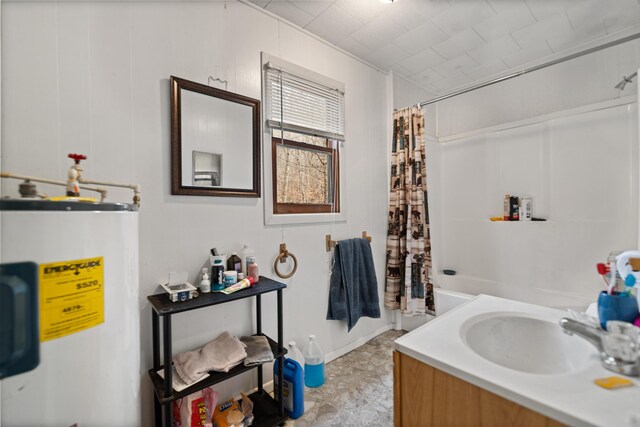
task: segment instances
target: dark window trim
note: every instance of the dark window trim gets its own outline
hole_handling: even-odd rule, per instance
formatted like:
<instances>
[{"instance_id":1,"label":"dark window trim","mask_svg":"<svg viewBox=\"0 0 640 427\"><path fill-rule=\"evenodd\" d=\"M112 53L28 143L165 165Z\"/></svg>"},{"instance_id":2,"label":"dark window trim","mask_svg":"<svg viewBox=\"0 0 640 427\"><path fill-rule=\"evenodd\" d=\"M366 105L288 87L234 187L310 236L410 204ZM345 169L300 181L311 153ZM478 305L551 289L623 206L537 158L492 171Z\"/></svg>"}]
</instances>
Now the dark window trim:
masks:
<instances>
[{"instance_id":1,"label":"dark window trim","mask_svg":"<svg viewBox=\"0 0 640 427\"><path fill-rule=\"evenodd\" d=\"M328 139L330 147L324 147L276 137L272 137L272 176L273 198L273 214L298 214L321 213L340 213L340 180L339 173L340 169L338 143L337 140ZM332 167L330 179L333 184L333 203L323 204L281 203L277 203L277 163L276 150L278 145L296 148L311 151L316 151L328 153L332 159Z\"/></svg>"}]
</instances>

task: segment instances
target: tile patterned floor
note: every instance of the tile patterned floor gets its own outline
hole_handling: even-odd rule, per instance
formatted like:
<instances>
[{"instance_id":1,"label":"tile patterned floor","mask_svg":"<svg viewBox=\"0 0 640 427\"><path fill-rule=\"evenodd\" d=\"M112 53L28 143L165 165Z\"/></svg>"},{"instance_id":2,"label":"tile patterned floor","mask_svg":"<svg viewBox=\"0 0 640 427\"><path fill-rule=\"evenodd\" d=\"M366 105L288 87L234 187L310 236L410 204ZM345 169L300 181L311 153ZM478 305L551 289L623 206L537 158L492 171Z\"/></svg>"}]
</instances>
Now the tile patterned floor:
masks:
<instances>
[{"instance_id":1,"label":"tile patterned floor","mask_svg":"<svg viewBox=\"0 0 640 427\"><path fill-rule=\"evenodd\" d=\"M360 426L393 426L393 341L403 335L404 331L387 331L371 340L357 349L325 365L325 384L318 388L305 388L305 413L298 420L288 420L285 425L289 427Z\"/></svg>"}]
</instances>

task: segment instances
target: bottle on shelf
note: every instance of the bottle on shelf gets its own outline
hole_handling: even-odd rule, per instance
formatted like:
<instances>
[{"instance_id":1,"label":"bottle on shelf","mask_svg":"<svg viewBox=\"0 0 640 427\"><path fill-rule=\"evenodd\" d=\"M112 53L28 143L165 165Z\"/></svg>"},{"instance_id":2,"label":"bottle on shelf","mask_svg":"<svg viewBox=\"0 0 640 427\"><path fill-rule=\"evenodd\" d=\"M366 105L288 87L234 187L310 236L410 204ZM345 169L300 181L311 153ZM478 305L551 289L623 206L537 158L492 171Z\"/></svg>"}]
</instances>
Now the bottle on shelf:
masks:
<instances>
[{"instance_id":1,"label":"bottle on shelf","mask_svg":"<svg viewBox=\"0 0 640 427\"><path fill-rule=\"evenodd\" d=\"M199 291L202 293L207 293L211 292L211 285L206 267L202 269L202 279L199 286Z\"/></svg>"},{"instance_id":2,"label":"bottle on shelf","mask_svg":"<svg viewBox=\"0 0 640 427\"><path fill-rule=\"evenodd\" d=\"M248 267L251 262L249 258L253 258L253 262L255 262L255 251L247 245L245 244L242 249L240 253L241 265L241 271L245 276L245 277L249 275L248 271Z\"/></svg>"},{"instance_id":3,"label":"bottle on shelf","mask_svg":"<svg viewBox=\"0 0 640 427\"><path fill-rule=\"evenodd\" d=\"M510 220L513 221L519 221L519 197L515 196L511 196L510 199L511 208L510 209Z\"/></svg>"},{"instance_id":4,"label":"bottle on shelf","mask_svg":"<svg viewBox=\"0 0 640 427\"><path fill-rule=\"evenodd\" d=\"M511 218L510 211L511 207L510 196L509 194L505 194L505 197L503 203L503 220L508 222Z\"/></svg>"},{"instance_id":5,"label":"bottle on shelf","mask_svg":"<svg viewBox=\"0 0 640 427\"><path fill-rule=\"evenodd\" d=\"M257 283L259 280L258 265L255 261L255 258L253 258L254 261L249 264L248 269L248 276L253 277L254 281Z\"/></svg>"},{"instance_id":6,"label":"bottle on shelf","mask_svg":"<svg viewBox=\"0 0 640 427\"><path fill-rule=\"evenodd\" d=\"M314 335L310 335L307 343L304 348L303 353L305 361L304 372L304 382L307 387L319 387L324 384L325 376L325 371L324 354Z\"/></svg>"},{"instance_id":7,"label":"bottle on shelf","mask_svg":"<svg viewBox=\"0 0 640 427\"><path fill-rule=\"evenodd\" d=\"M238 257L237 252L231 252L231 255L227 261L227 271L234 270L239 273L242 272L242 266L241 259Z\"/></svg>"},{"instance_id":8,"label":"bottle on shelf","mask_svg":"<svg viewBox=\"0 0 640 427\"><path fill-rule=\"evenodd\" d=\"M212 283L211 287L213 291L219 291L225 288L224 281L224 274L225 268L221 259L216 259L213 264L211 278Z\"/></svg>"},{"instance_id":9,"label":"bottle on shelf","mask_svg":"<svg viewBox=\"0 0 640 427\"><path fill-rule=\"evenodd\" d=\"M528 196L523 196L520 200L520 212L519 217L520 221L531 221L532 217L532 198Z\"/></svg>"}]
</instances>

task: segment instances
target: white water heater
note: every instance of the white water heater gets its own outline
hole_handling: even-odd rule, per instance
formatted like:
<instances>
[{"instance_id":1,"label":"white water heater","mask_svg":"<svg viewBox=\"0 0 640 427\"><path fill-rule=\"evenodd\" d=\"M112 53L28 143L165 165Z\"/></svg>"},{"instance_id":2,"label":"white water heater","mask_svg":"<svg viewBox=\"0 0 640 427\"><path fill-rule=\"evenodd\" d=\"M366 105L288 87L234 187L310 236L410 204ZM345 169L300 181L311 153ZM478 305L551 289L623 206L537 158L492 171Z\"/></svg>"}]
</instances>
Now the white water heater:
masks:
<instances>
[{"instance_id":1,"label":"white water heater","mask_svg":"<svg viewBox=\"0 0 640 427\"><path fill-rule=\"evenodd\" d=\"M56 202L33 200L0 200L1 263L32 261L39 265L38 299L39 303L40 363L34 370L0 380L1 399L0 426L10 426L140 426L140 379L142 374L140 364L140 312L138 292L138 214L132 205L109 203Z\"/></svg>"}]
</instances>

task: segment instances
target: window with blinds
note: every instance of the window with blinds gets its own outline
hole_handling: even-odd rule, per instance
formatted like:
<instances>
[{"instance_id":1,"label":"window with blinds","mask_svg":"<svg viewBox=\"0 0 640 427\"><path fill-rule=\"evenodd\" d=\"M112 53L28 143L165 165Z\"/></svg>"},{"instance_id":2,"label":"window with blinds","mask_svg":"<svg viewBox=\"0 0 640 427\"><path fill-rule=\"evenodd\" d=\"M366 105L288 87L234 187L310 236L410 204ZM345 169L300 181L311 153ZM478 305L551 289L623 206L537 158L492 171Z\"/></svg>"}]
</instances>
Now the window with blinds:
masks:
<instances>
[{"instance_id":1,"label":"window with blinds","mask_svg":"<svg viewBox=\"0 0 640 427\"><path fill-rule=\"evenodd\" d=\"M339 89L328 86L274 67L270 64L266 64L265 78L266 116L267 125L272 128L312 135L321 136L332 139L344 140L345 111L344 98L344 92Z\"/></svg>"},{"instance_id":2,"label":"window with blinds","mask_svg":"<svg viewBox=\"0 0 640 427\"><path fill-rule=\"evenodd\" d=\"M273 215L290 214L301 214L340 213L340 180L339 141L345 140L345 94L341 83L291 64L284 67L267 62L265 66L264 93L266 123L271 132L272 194L272 211Z\"/></svg>"}]
</instances>

